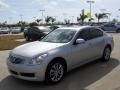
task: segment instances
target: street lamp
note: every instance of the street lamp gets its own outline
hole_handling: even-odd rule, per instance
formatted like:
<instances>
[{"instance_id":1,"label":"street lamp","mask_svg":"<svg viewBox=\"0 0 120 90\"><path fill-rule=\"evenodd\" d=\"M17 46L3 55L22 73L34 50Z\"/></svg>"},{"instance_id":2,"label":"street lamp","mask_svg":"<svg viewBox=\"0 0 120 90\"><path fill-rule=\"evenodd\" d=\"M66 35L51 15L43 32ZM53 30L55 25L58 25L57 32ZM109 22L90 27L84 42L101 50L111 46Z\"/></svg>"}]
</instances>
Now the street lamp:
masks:
<instances>
[{"instance_id":1,"label":"street lamp","mask_svg":"<svg viewBox=\"0 0 120 90\"><path fill-rule=\"evenodd\" d=\"M119 18L119 16L117 16L117 21Z\"/></svg>"},{"instance_id":2,"label":"street lamp","mask_svg":"<svg viewBox=\"0 0 120 90\"><path fill-rule=\"evenodd\" d=\"M111 13L107 14L109 15L109 23L111 20Z\"/></svg>"},{"instance_id":3,"label":"street lamp","mask_svg":"<svg viewBox=\"0 0 120 90\"><path fill-rule=\"evenodd\" d=\"M42 22L43 24L44 14L45 10L43 9L40 10L40 11L42 14Z\"/></svg>"},{"instance_id":4,"label":"street lamp","mask_svg":"<svg viewBox=\"0 0 120 90\"><path fill-rule=\"evenodd\" d=\"M86 2L90 4L90 20L92 17L92 4L96 2L92 0L89 0Z\"/></svg>"},{"instance_id":5,"label":"street lamp","mask_svg":"<svg viewBox=\"0 0 120 90\"><path fill-rule=\"evenodd\" d=\"M64 20L67 19L67 13L63 13L64 19Z\"/></svg>"},{"instance_id":6,"label":"street lamp","mask_svg":"<svg viewBox=\"0 0 120 90\"><path fill-rule=\"evenodd\" d=\"M102 12L100 13L105 14L106 11L107 10L103 8L99 10ZM103 23L105 19L102 19L102 21ZM110 22L110 18L109 16L109 20Z\"/></svg>"}]
</instances>

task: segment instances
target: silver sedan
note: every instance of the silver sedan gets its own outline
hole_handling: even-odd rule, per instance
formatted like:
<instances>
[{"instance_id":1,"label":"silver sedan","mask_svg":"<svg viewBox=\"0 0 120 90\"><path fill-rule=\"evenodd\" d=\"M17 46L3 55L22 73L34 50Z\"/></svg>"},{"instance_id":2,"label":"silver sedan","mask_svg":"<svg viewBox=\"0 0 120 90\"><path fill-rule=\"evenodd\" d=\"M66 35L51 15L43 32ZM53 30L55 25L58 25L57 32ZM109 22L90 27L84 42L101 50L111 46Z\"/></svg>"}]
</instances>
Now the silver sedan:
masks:
<instances>
[{"instance_id":1,"label":"silver sedan","mask_svg":"<svg viewBox=\"0 0 120 90\"><path fill-rule=\"evenodd\" d=\"M82 26L80 27L66 27L60 28L50 33L42 39L42 40L29 43L22 45L16 48L11 51L8 60L7 58L7 63L8 69L12 76L22 79L32 81L45 81L53 83L57 83L61 81L66 73L67 72L75 68L92 61L99 59L103 61L108 61L110 60L110 56L113 49L114 45L113 37L107 34L102 30L98 28L89 26Z\"/></svg>"}]
</instances>

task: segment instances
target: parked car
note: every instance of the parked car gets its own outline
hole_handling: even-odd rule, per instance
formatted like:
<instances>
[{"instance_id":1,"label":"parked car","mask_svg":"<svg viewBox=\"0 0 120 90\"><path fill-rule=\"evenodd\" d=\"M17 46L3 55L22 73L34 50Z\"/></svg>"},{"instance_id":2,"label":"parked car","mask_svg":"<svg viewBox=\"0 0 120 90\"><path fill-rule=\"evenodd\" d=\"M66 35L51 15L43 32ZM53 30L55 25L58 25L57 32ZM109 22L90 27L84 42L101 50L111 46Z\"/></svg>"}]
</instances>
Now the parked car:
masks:
<instances>
[{"instance_id":1,"label":"parked car","mask_svg":"<svg viewBox=\"0 0 120 90\"><path fill-rule=\"evenodd\" d=\"M94 26L99 27L102 25L104 25L104 23L91 23L90 26Z\"/></svg>"},{"instance_id":2,"label":"parked car","mask_svg":"<svg viewBox=\"0 0 120 90\"><path fill-rule=\"evenodd\" d=\"M112 31L113 32L119 33L120 31L120 27L118 25L114 24L105 24L99 27L105 31L110 32Z\"/></svg>"},{"instance_id":3,"label":"parked car","mask_svg":"<svg viewBox=\"0 0 120 90\"><path fill-rule=\"evenodd\" d=\"M119 29L120 27L120 23L116 23L116 25Z\"/></svg>"},{"instance_id":4,"label":"parked car","mask_svg":"<svg viewBox=\"0 0 120 90\"><path fill-rule=\"evenodd\" d=\"M20 27L13 27L15 28L11 28L11 33L13 34L17 34L21 33L21 31Z\"/></svg>"},{"instance_id":5,"label":"parked car","mask_svg":"<svg viewBox=\"0 0 120 90\"><path fill-rule=\"evenodd\" d=\"M20 29L21 33L22 31L23 33L26 28L25 27L21 27Z\"/></svg>"},{"instance_id":6,"label":"parked car","mask_svg":"<svg viewBox=\"0 0 120 90\"><path fill-rule=\"evenodd\" d=\"M25 44L16 48L11 51L8 60L7 58L7 63L8 69L12 76L22 79L32 81L44 81L50 82L54 84L59 82L63 79L65 74L69 71L75 68L92 61L99 59L102 61L109 61L110 59L111 53L113 49L114 45L113 37L107 34L102 30L98 28L89 26L82 26L80 27L67 27L59 28L53 31L46 36L40 41L30 42L32 43Z\"/></svg>"},{"instance_id":7,"label":"parked car","mask_svg":"<svg viewBox=\"0 0 120 90\"><path fill-rule=\"evenodd\" d=\"M53 30L46 26L33 26L35 27L31 27L24 31L24 36L26 39L26 41L35 40L37 40L42 39L40 38L46 35Z\"/></svg>"},{"instance_id":8,"label":"parked car","mask_svg":"<svg viewBox=\"0 0 120 90\"><path fill-rule=\"evenodd\" d=\"M0 28L0 34L9 34L10 32L11 31L7 28Z\"/></svg>"},{"instance_id":9,"label":"parked car","mask_svg":"<svg viewBox=\"0 0 120 90\"><path fill-rule=\"evenodd\" d=\"M54 25L49 27L51 29L49 30L54 30L61 27L61 26Z\"/></svg>"}]
</instances>

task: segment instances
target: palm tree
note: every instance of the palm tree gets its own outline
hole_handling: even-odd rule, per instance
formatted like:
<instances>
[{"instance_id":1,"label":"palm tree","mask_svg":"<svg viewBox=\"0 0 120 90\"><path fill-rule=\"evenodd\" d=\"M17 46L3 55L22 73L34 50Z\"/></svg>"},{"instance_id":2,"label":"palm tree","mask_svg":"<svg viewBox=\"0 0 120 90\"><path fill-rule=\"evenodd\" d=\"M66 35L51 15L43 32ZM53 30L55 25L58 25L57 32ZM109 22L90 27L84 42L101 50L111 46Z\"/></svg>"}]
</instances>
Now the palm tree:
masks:
<instances>
[{"instance_id":1,"label":"palm tree","mask_svg":"<svg viewBox=\"0 0 120 90\"><path fill-rule=\"evenodd\" d=\"M49 16L48 15L45 19L46 24L47 24L51 21L51 17Z\"/></svg>"},{"instance_id":2,"label":"palm tree","mask_svg":"<svg viewBox=\"0 0 120 90\"><path fill-rule=\"evenodd\" d=\"M36 21L39 25L42 20L41 19L37 19Z\"/></svg>"},{"instance_id":3,"label":"palm tree","mask_svg":"<svg viewBox=\"0 0 120 90\"><path fill-rule=\"evenodd\" d=\"M114 23L117 23L119 21L117 19L113 18L114 19L110 22Z\"/></svg>"},{"instance_id":4,"label":"palm tree","mask_svg":"<svg viewBox=\"0 0 120 90\"><path fill-rule=\"evenodd\" d=\"M23 27L28 25L28 23L24 21L20 21L15 25Z\"/></svg>"},{"instance_id":5,"label":"palm tree","mask_svg":"<svg viewBox=\"0 0 120 90\"><path fill-rule=\"evenodd\" d=\"M106 18L108 18L108 13L96 13L95 16L97 18L98 22L98 24L100 20Z\"/></svg>"},{"instance_id":6,"label":"palm tree","mask_svg":"<svg viewBox=\"0 0 120 90\"><path fill-rule=\"evenodd\" d=\"M77 17L77 21L82 23L83 25L85 20L85 19L89 18L87 17L89 16L85 15L85 12L83 8L81 15L80 13L80 17Z\"/></svg>"},{"instance_id":7,"label":"palm tree","mask_svg":"<svg viewBox=\"0 0 120 90\"><path fill-rule=\"evenodd\" d=\"M70 20L68 19L69 20L66 19L64 20L65 24L70 24Z\"/></svg>"},{"instance_id":8,"label":"palm tree","mask_svg":"<svg viewBox=\"0 0 120 90\"><path fill-rule=\"evenodd\" d=\"M4 21L2 24L3 28L5 26L7 26L7 21Z\"/></svg>"},{"instance_id":9,"label":"palm tree","mask_svg":"<svg viewBox=\"0 0 120 90\"><path fill-rule=\"evenodd\" d=\"M94 20L94 18L90 18L88 21L90 22Z\"/></svg>"},{"instance_id":10,"label":"palm tree","mask_svg":"<svg viewBox=\"0 0 120 90\"><path fill-rule=\"evenodd\" d=\"M51 20L52 24L57 20L53 17L51 17Z\"/></svg>"},{"instance_id":11,"label":"palm tree","mask_svg":"<svg viewBox=\"0 0 120 90\"><path fill-rule=\"evenodd\" d=\"M35 22L33 22L29 23L30 28L31 27L36 26L40 25L39 24Z\"/></svg>"}]
</instances>

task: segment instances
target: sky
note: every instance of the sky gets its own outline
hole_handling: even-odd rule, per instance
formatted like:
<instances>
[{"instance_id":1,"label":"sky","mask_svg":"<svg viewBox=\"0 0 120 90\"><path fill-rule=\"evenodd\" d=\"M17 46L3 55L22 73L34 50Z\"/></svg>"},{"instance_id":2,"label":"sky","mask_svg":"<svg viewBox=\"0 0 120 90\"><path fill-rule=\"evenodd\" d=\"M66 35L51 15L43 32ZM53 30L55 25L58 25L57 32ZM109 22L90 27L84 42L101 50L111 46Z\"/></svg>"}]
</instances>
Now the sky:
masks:
<instances>
[{"instance_id":1,"label":"sky","mask_svg":"<svg viewBox=\"0 0 120 90\"><path fill-rule=\"evenodd\" d=\"M15 23L21 20L21 19L25 21L29 22L33 21L38 18L42 18L41 11L39 10L45 10L44 15L44 17L48 16L52 16L57 18L57 21L63 21L65 18L70 19L75 22L76 21L76 17L78 17L82 9L85 9L86 13L90 11L89 10L90 5L86 2L89 0L0 0L0 22L8 21L6 22L11 23ZM94 14L97 13L103 12L103 10L101 9L107 9L104 12L108 12L112 14L111 16L111 20L113 18L117 18L115 17L120 16L120 11L117 10L120 9L120 0L93 0L96 2L92 4L92 13L94 18Z\"/></svg>"}]
</instances>

